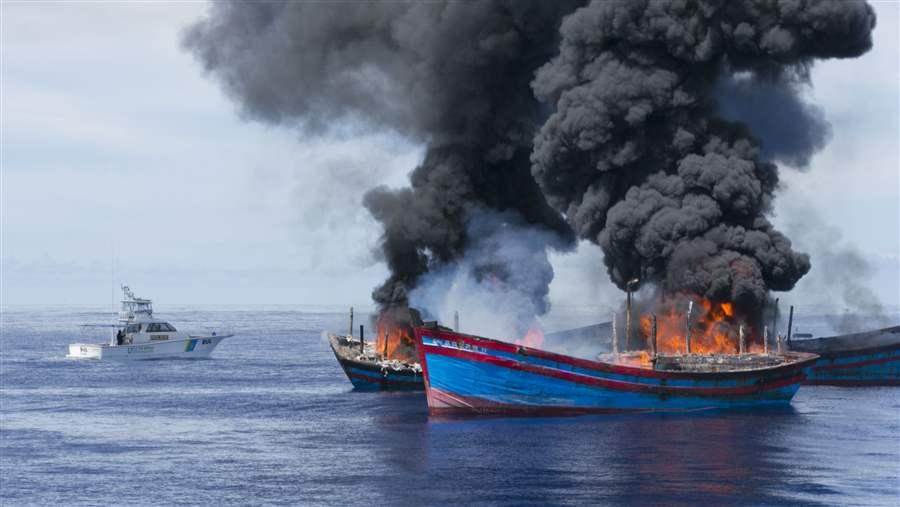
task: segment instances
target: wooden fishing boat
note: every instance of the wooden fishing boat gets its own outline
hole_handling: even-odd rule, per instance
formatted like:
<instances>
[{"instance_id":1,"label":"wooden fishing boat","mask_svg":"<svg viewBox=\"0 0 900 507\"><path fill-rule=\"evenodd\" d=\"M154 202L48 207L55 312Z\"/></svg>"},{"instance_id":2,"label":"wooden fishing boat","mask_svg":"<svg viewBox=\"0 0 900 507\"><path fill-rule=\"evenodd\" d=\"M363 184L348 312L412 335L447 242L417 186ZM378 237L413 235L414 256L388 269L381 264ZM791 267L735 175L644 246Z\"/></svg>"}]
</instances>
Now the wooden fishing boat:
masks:
<instances>
[{"instance_id":1,"label":"wooden fishing boat","mask_svg":"<svg viewBox=\"0 0 900 507\"><path fill-rule=\"evenodd\" d=\"M807 383L824 385L861 386L900 385L900 325L868 332L812 339L800 340L793 339L789 342L791 350L818 354L819 358L811 369Z\"/></svg>"},{"instance_id":2,"label":"wooden fishing boat","mask_svg":"<svg viewBox=\"0 0 900 507\"><path fill-rule=\"evenodd\" d=\"M330 345L341 367L356 390L424 390L424 380L421 366L417 363L404 362L396 360L384 359L376 353L372 344L355 339L348 335L329 335L329 341Z\"/></svg>"},{"instance_id":3,"label":"wooden fishing boat","mask_svg":"<svg viewBox=\"0 0 900 507\"><path fill-rule=\"evenodd\" d=\"M602 360L586 360L454 331L434 324L414 328L424 376L429 412L434 415L451 413L497 414L571 414L636 411L674 411L740 407L789 403L817 357L812 353L753 354L706 356L691 354L650 357L646 352L602 355Z\"/></svg>"}]
</instances>

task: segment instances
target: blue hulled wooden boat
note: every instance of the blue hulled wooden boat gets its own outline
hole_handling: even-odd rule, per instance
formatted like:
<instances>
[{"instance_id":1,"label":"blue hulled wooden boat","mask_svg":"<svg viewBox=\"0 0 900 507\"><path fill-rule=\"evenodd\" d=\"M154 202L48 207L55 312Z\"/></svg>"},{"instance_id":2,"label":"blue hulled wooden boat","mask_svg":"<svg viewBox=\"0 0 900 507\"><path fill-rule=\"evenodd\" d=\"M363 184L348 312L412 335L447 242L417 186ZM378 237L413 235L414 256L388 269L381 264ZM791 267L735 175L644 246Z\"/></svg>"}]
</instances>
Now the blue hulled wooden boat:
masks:
<instances>
[{"instance_id":1,"label":"blue hulled wooden boat","mask_svg":"<svg viewBox=\"0 0 900 507\"><path fill-rule=\"evenodd\" d=\"M695 354L650 357L645 353L606 355L602 361L586 360L481 337L459 333L443 327L434 325L415 327L420 362L424 373L429 412L434 415L453 413L498 414L571 414L636 411L672 411L726 408L788 403L795 394L817 356L809 353L757 354L706 356Z\"/></svg>"},{"instance_id":2,"label":"blue hulled wooden boat","mask_svg":"<svg viewBox=\"0 0 900 507\"><path fill-rule=\"evenodd\" d=\"M861 386L900 385L900 325L875 331L804 340L792 340L789 345L792 350L818 354L819 358L811 369L807 383L824 385Z\"/></svg>"},{"instance_id":3,"label":"blue hulled wooden boat","mask_svg":"<svg viewBox=\"0 0 900 507\"><path fill-rule=\"evenodd\" d=\"M387 390L424 390L423 372L419 364L388 359L384 359L376 353L372 344L362 343L350 336L330 335L329 342L338 362L356 390L368 391Z\"/></svg>"}]
</instances>

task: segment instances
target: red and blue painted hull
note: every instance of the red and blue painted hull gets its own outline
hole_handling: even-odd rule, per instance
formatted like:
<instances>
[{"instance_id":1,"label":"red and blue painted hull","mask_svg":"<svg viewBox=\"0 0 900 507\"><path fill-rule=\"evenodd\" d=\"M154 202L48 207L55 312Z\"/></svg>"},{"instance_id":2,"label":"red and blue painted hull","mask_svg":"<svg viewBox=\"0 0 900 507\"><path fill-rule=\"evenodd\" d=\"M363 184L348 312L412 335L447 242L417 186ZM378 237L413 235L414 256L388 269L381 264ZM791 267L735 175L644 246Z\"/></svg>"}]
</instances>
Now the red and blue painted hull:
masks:
<instances>
[{"instance_id":1,"label":"red and blue painted hull","mask_svg":"<svg viewBox=\"0 0 900 507\"><path fill-rule=\"evenodd\" d=\"M444 328L419 327L415 329L424 376L429 412L434 415L459 413L543 415L641 411L675 411L742 407L789 403L806 377L806 371L817 357L813 354L788 353L785 362L773 367L739 371L711 372L657 371L653 369L586 360L451 331Z\"/></svg>"},{"instance_id":2,"label":"red and blue painted hull","mask_svg":"<svg viewBox=\"0 0 900 507\"><path fill-rule=\"evenodd\" d=\"M900 326L864 333L792 342L791 349L812 352L820 356L811 369L807 383L822 385L853 386L900 386Z\"/></svg>"}]
</instances>

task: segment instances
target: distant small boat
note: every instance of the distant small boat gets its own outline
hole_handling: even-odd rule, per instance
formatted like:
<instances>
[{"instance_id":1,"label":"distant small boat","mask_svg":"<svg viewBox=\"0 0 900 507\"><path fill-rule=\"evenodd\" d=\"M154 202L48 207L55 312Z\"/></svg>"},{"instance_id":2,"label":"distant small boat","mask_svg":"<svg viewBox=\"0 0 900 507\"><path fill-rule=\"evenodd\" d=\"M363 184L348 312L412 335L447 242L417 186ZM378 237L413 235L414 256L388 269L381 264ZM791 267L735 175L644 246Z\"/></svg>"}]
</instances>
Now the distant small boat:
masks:
<instances>
[{"instance_id":1,"label":"distant small boat","mask_svg":"<svg viewBox=\"0 0 900 507\"><path fill-rule=\"evenodd\" d=\"M807 383L812 384L848 386L865 386L900 385L900 325L873 331L821 338L797 340L800 334L794 334L789 346L792 350L813 353L820 356L811 369Z\"/></svg>"},{"instance_id":2,"label":"distant small boat","mask_svg":"<svg viewBox=\"0 0 900 507\"><path fill-rule=\"evenodd\" d=\"M373 344L361 342L351 336L337 335L329 335L329 341L330 345L340 365L356 390L424 390L424 380L421 366L417 363L410 363L381 358L375 351Z\"/></svg>"},{"instance_id":3,"label":"distant small boat","mask_svg":"<svg viewBox=\"0 0 900 507\"><path fill-rule=\"evenodd\" d=\"M152 300L135 297L132 291L126 286L121 286L124 294L118 324L85 325L85 327L103 327L117 329L116 333L108 344L86 343L73 343L68 346L67 358L76 359L115 360L138 360L176 358L207 358L222 340L234 335L213 332L209 334L195 335L178 332L175 327L165 321L153 318Z\"/></svg>"},{"instance_id":4,"label":"distant small boat","mask_svg":"<svg viewBox=\"0 0 900 507\"><path fill-rule=\"evenodd\" d=\"M430 414L464 413L477 414L571 414L640 411L673 411L740 407L790 403L817 356L809 353L757 354L706 356L691 354L680 356L659 356L650 364L643 364L638 354L620 354L621 360L599 361L581 359L477 336L459 333L437 325L415 327L415 334L424 376Z\"/></svg>"}]
</instances>

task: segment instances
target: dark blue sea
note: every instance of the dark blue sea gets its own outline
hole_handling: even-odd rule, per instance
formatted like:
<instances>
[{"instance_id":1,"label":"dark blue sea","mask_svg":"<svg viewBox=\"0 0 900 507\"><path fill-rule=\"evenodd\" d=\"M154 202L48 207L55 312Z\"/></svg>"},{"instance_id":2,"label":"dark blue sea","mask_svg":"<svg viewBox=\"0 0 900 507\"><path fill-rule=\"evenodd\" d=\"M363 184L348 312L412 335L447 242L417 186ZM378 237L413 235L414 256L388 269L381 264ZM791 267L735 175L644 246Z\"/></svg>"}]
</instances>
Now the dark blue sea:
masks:
<instances>
[{"instance_id":1,"label":"dark blue sea","mask_svg":"<svg viewBox=\"0 0 900 507\"><path fill-rule=\"evenodd\" d=\"M3 309L0 345L0 495L1 505L443 505L900 505L900 388L802 387L791 407L779 410L652 415L625 415L555 418L429 419L423 394L354 393L323 338L322 329L345 329L345 314L280 308L218 309L157 308L157 313L182 329L200 331L210 326L230 327L237 335L223 342L208 361L175 360L125 363L64 360L68 342L107 340L105 333L78 328L80 323L109 321L110 312L99 309L18 307Z\"/></svg>"}]
</instances>

